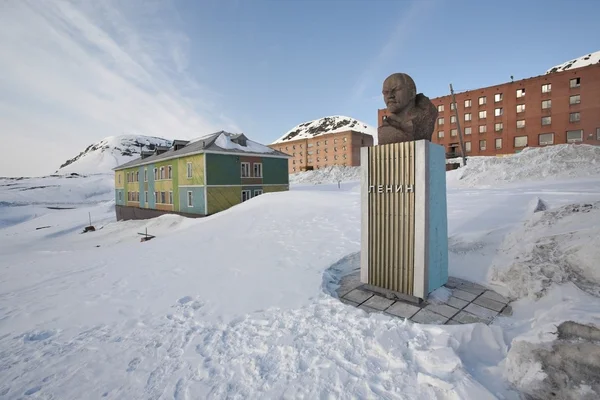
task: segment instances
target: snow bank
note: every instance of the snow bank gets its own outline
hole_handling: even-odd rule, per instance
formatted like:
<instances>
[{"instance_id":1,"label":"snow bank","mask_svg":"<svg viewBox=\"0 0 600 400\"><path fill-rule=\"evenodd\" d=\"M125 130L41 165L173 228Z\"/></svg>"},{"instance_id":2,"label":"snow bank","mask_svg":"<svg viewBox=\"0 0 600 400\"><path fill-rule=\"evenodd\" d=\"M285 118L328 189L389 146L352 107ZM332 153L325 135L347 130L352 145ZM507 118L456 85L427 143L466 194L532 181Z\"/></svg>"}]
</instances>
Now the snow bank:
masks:
<instances>
[{"instance_id":1,"label":"snow bank","mask_svg":"<svg viewBox=\"0 0 600 400\"><path fill-rule=\"evenodd\" d=\"M600 296L600 272L597 264L600 259L600 224L590 224L590 221L600 221L600 201L589 203L578 203L536 213L519 228L508 235L499 250L500 256L491 267L489 281L504 288L504 292L513 298L531 297L536 298L542 297L551 285L572 282L586 292Z\"/></svg>"},{"instance_id":2,"label":"snow bank","mask_svg":"<svg viewBox=\"0 0 600 400\"><path fill-rule=\"evenodd\" d=\"M291 184L301 184L305 185L310 184L316 185L321 184L329 184L341 182L355 182L360 181L360 167L334 166L329 166L327 167L315 170L302 172L290 175L289 179Z\"/></svg>"},{"instance_id":3,"label":"snow bank","mask_svg":"<svg viewBox=\"0 0 600 400\"><path fill-rule=\"evenodd\" d=\"M508 183L573 178L600 177L600 146L567 144L536 148L526 148L522 152L503 157L468 157L467 166L447 172L447 178L448 186L490 186Z\"/></svg>"}]
</instances>

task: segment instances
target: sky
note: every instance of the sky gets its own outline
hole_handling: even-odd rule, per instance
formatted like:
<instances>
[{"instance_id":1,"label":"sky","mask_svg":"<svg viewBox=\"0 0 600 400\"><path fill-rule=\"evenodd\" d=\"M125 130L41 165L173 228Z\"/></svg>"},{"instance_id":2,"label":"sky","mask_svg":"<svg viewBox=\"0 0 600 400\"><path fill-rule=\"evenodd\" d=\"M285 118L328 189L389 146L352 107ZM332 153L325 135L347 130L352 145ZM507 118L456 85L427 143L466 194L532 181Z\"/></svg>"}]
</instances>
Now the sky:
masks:
<instances>
[{"instance_id":1,"label":"sky","mask_svg":"<svg viewBox=\"0 0 600 400\"><path fill-rule=\"evenodd\" d=\"M432 98L448 94L450 82L457 92L501 83L543 74L549 67L600 49L597 28L600 0L533 0L507 1L455 0L130 0L76 1L0 0L0 134L5 150L0 158L0 176L39 176L55 172L62 163L108 135L139 134L182 140L221 130L244 133L251 139L268 145L299 123L333 115L346 115L376 127L377 109L384 107L381 91L382 81L393 72L407 72L415 79L418 91Z\"/></svg>"}]
</instances>

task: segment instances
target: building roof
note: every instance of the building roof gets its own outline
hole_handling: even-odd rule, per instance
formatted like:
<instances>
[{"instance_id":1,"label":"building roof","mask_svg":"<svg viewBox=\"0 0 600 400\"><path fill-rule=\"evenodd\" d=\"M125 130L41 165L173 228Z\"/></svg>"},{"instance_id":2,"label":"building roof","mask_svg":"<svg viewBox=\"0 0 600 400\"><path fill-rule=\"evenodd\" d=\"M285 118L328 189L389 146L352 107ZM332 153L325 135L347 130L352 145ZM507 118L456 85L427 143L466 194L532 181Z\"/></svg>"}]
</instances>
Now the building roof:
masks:
<instances>
[{"instance_id":1,"label":"building roof","mask_svg":"<svg viewBox=\"0 0 600 400\"><path fill-rule=\"evenodd\" d=\"M261 144L250 140L243 134L233 134L224 131L220 131L197 138L191 141L181 149L177 150L172 146L169 150L159 154L155 154L144 158L139 158L113 168L113 170L118 170L138 166L145 165L164 160L178 158L183 156L204 153L227 153L260 156L266 156L280 158L290 158L290 156Z\"/></svg>"}]
</instances>

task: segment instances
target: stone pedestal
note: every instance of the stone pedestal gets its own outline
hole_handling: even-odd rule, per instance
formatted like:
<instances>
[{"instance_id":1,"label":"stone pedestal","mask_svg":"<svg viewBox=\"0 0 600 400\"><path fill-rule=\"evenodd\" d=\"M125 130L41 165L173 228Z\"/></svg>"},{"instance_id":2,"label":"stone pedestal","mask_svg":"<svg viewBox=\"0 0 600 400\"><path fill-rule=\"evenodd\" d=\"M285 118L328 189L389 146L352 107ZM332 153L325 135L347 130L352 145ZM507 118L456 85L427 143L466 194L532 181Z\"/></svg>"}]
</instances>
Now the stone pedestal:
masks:
<instances>
[{"instance_id":1,"label":"stone pedestal","mask_svg":"<svg viewBox=\"0 0 600 400\"><path fill-rule=\"evenodd\" d=\"M361 268L361 282L376 287L398 293L399 297L414 297L417 301L426 299L428 294L445 284L448 278L447 204L446 199L445 160L444 148L427 140L420 140L361 148L361 205L362 209Z\"/></svg>"}]
</instances>

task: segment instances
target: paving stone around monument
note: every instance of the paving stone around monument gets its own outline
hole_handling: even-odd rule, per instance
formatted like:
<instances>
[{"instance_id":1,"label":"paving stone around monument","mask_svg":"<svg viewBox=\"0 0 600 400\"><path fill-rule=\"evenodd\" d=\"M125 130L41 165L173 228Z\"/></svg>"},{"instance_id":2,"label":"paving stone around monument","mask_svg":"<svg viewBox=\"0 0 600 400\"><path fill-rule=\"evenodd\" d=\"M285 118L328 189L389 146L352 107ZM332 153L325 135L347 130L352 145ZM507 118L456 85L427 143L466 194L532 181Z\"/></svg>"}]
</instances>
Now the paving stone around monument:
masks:
<instances>
[{"instance_id":1,"label":"paving stone around monument","mask_svg":"<svg viewBox=\"0 0 600 400\"><path fill-rule=\"evenodd\" d=\"M360 282L360 275L358 271L343 278L337 291L338 296L343 303L359 308L369 313L383 313L390 316L401 318L406 318L417 323L455 325L459 324L480 323L489 324L497 317L511 315L512 311L509 300L497 293L481 285L457 278L450 277L445 287L452 294L445 300L432 298L419 304L409 302L395 298L388 298L382 293L373 291Z\"/></svg>"}]
</instances>

